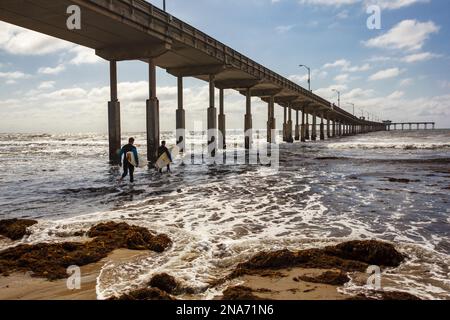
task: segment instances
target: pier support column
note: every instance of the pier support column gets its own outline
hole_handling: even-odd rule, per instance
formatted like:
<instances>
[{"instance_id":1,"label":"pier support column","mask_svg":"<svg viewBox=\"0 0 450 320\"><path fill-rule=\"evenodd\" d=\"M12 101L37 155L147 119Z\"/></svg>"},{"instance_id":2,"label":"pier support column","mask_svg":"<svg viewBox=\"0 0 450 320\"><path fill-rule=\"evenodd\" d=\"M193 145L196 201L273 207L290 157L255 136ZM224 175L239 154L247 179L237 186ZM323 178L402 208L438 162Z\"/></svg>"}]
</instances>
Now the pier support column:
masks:
<instances>
[{"instance_id":1,"label":"pier support column","mask_svg":"<svg viewBox=\"0 0 450 320\"><path fill-rule=\"evenodd\" d=\"M333 119L332 130L332 137L335 138L336 136L336 119Z\"/></svg>"},{"instance_id":2,"label":"pier support column","mask_svg":"<svg viewBox=\"0 0 450 320\"><path fill-rule=\"evenodd\" d=\"M313 114L312 132L311 139L312 141L316 141L317 139L317 120L316 111L314 111Z\"/></svg>"},{"instance_id":3,"label":"pier support column","mask_svg":"<svg viewBox=\"0 0 450 320\"><path fill-rule=\"evenodd\" d=\"M338 135L341 136L342 136L342 123L340 122L338 122Z\"/></svg>"},{"instance_id":4,"label":"pier support column","mask_svg":"<svg viewBox=\"0 0 450 320\"><path fill-rule=\"evenodd\" d=\"M306 122L305 127L305 140L310 140L310 131L309 118L309 114L307 113L305 113Z\"/></svg>"},{"instance_id":5,"label":"pier support column","mask_svg":"<svg viewBox=\"0 0 450 320\"><path fill-rule=\"evenodd\" d=\"M330 120L331 122L329 114L327 114L327 138L331 138L330 125Z\"/></svg>"},{"instance_id":6,"label":"pier support column","mask_svg":"<svg viewBox=\"0 0 450 320\"><path fill-rule=\"evenodd\" d=\"M116 165L120 163L119 154L120 156L121 142L121 130L120 107L120 102L118 101L117 86L117 65L116 61L110 61L110 100L108 103L108 124L109 146L109 159L111 164Z\"/></svg>"},{"instance_id":7,"label":"pier support column","mask_svg":"<svg viewBox=\"0 0 450 320\"><path fill-rule=\"evenodd\" d=\"M283 141L286 142L287 142L287 107L283 107L284 114L283 127Z\"/></svg>"},{"instance_id":8,"label":"pier support column","mask_svg":"<svg viewBox=\"0 0 450 320\"><path fill-rule=\"evenodd\" d=\"M208 151L208 156L215 157L216 152L217 148L217 111L215 105L215 76L210 74L209 79L209 96L210 100L209 107L207 111L207 127L208 131L207 135Z\"/></svg>"},{"instance_id":9,"label":"pier support column","mask_svg":"<svg viewBox=\"0 0 450 320\"><path fill-rule=\"evenodd\" d=\"M185 112L183 104L183 77L178 77L177 81L178 99L178 108L176 111L176 143L181 153L185 152L185 144L186 146L185 137L186 128L185 123Z\"/></svg>"},{"instance_id":10,"label":"pier support column","mask_svg":"<svg viewBox=\"0 0 450 320\"><path fill-rule=\"evenodd\" d=\"M244 127L245 133L245 149L247 150L251 149L252 143L252 124L251 103L251 93L250 89L246 89L246 106L245 123Z\"/></svg>"},{"instance_id":11,"label":"pier support column","mask_svg":"<svg viewBox=\"0 0 450 320\"><path fill-rule=\"evenodd\" d=\"M301 133L300 135L301 128L299 124L299 110L296 110L296 117L295 134L295 140L298 141L301 139Z\"/></svg>"},{"instance_id":12,"label":"pier support column","mask_svg":"<svg viewBox=\"0 0 450 320\"><path fill-rule=\"evenodd\" d=\"M276 137L272 135L272 130L276 130L276 124L274 116L274 111L275 97L271 96L269 100L268 109L268 113L267 132L267 142L270 143L275 143L276 141Z\"/></svg>"},{"instance_id":13,"label":"pier support column","mask_svg":"<svg viewBox=\"0 0 450 320\"><path fill-rule=\"evenodd\" d=\"M156 96L156 67L153 59L149 59L149 98L146 103L146 115L147 137L147 158L150 164L155 164L158 156L158 150L160 143L160 137L159 114L159 102Z\"/></svg>"},{"instance_id":14,"label":"pier support column","mask_svg":"<svg viewBox=\"0 0 450 320\"><path fill-rule=\"evenodd\" d=\"M292 130L292 124L293 126L292 117L292 108L290 104L288 104L288 114L287 131L287 141L288 143L292 143L294 142Z\"/></svg>"},{"instance_id":15,"label":"pier support column","mask_svg":"<svg viewBox=\"0 0 450 320\"><path fill-rule=\"evenodd\" d=\"M301 142L305 142L306 140L306 136L305 138L306 133L305 116L306 118L305 107L303 107L302 110L302 115L301 130Z\"/></svg>"},{"instance_id":16,"label":"pier support column","mask_svg":"<svg viewBox=\"0 0 450 320\"><path fill-rule=\"evenodd\" d=\"M224 89L220 89L219 94L219 106L218 127L220 134L221 132L222 140L222 145L218 147L223 147L221 148L226 149L226 119L224 111Z\"/></svg>"},{"instance_id":17,"label":"pier support column","mask_svg":"<svg viewBox=\"0 0 450 320\"><path fill-rule=\"evenodd\" d=\"M324 113L322 113L321 116L320 131L320 140L325 140L324 125Z\"/></svg>"}]
</instances>

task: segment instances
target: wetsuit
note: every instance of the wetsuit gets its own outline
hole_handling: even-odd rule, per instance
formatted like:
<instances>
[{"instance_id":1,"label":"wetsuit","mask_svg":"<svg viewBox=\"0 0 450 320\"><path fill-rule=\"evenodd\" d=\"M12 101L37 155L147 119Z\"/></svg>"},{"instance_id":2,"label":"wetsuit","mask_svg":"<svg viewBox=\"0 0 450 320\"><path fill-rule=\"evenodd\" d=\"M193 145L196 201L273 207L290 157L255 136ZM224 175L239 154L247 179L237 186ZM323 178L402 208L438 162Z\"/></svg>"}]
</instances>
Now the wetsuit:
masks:
<instances>
[{"instance_id":1,"label":"wetsuit","mask_svg":"<svg viewBox=\"0 0 450 320\"><path fill-rule=\"evenodd\" d=\"M172 162L172 158L170 152L167 147L163 146L160 146L158 149L158 158L162 156L165 152L166 153L170 161L171 162ZM167 169L170 173L170 162L167 166ZM162 172L162 169L160 169L159 172Z\"/></svg>"},{"instance_id":2,"label":"wetsuit","mask_svg":"<svg viewBox=\"0 0 450 320\"><path fill-rule=\"evenodd\" d=\"M136 160L136 164L138 167L139 163L137 148L130 144L126 144L128 145L123 146L120 152L120 163L122 166L122 156L123 158L123 172L122 179L124 179L128 174L129 172L130 176L130 182L134 182L134 175L133 177L135 167L128 161L127 156L126 156L128 152L133 152L134 156Z\"/></svg>"}]
</instances>

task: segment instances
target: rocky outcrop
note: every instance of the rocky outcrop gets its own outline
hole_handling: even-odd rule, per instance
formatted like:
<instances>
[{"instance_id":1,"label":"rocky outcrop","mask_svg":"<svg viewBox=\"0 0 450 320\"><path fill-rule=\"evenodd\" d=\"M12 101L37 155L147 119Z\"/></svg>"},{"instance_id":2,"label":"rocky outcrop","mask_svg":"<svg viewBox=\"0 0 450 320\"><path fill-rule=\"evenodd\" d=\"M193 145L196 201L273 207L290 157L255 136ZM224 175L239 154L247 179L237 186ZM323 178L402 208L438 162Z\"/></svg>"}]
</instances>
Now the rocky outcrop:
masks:
<instances>
[{"instance_id":1,"label":"rocky outcrop","mask_svg":"<svg viewBox=\"0 0 450 320\"><path fill-rule=\"evenodd\" d=\"M0 235L4 236L12 240L18 240L22 239L26 235L30 234L27 228L38 223L34 220L22 219L8 219L6 220L0 220Z\"/></svg>"}]
</instances>

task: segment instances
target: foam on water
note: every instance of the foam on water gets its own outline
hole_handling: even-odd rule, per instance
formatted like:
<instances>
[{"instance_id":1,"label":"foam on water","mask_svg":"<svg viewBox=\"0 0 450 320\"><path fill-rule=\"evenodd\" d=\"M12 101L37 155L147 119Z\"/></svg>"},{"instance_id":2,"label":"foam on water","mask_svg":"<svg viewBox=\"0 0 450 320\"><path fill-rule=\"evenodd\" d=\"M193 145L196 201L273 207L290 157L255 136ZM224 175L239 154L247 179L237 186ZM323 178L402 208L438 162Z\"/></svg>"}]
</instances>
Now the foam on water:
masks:
<instances>
[{"instance_id":1,"label":"foam on water","mask_svg":"<svg viewBox=\"0 0 450 320\"><path fill-rule=\"evenodd\" d=\"M261 166L207 166L176 163L172 176L160 176L154 172L138 171L135 186L116 185L115 180L119 173L115 168L106 169L105 135L15 137L24 144L9 147L5 142L0 147L12 152L0 154L0 162L12 169L9 158L24 154L12 175L7 169L0 190L0 202L4 211L0 217L38 217L39 223L31 227L32 234L17 243L0 239L0 249L23 243L79 241L74 235L75 231L86 230L101 221L122 221L168 234L173 241L174 246L162 254L144 253L131 261L105 264L97 281L97 296L103 299L143 285L157 272L168 272L198 291L196 298L208 299L219 293L221 288L204 291L209 283L226 275L236 265L262 250L299 249L323 246L356 239L379 239L392 242L408 256L408 261L396 270L383 270L384 289L407 291L423 298L450 299L449 268L450 246L448 236L450 231L448 179L448 163L401 162L405 157L409 159L450 158L448 149L431 150L377 149L371 151L356 149L353 144L380 144L388 132L314 144L281 145L279 170ZM341 290L348 293L366 290L365 284L353 280ZM390 138L400 140L415 139L418 144L430 137L401 137L396 133ZM444 144L450 133L436 132L436 144ZM410 184L389 182L389 177L410 179ZM46 159L45 153L48 148L53 149L52 167ZM195 135L196 144L204 141ZM242 135L229 138L239 141ZM163 137L171 142L170 134ZM144 135L136 135L141 142Z\"/></svg>"}]
</instances>

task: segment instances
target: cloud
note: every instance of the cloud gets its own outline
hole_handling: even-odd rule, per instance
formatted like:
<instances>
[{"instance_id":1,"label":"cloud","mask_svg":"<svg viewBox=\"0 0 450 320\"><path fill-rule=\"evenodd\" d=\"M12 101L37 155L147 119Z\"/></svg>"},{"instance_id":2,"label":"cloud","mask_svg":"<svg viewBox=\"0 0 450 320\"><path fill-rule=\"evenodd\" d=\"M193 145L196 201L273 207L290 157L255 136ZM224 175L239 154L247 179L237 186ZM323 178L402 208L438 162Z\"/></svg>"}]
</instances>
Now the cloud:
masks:
<instances>
[{"instance_id":1,"label":"cloud","mask_svg":"<svg viewBox=\"0 0 450 320\"><path fill-rule=\"evenodd\" d=\"M314 5L319 6L333 6L338 7L344 5L349 5L358 3L361 0L299 0L300 4Z\"/></svg>"},{"instance_id":2,"label":"cloud","mask_svg":"<svg viewBox=\"0 0 450 320\"><path fill-rule=\"evenodd\" d=\"M366 0L366 5L377 5L381 7L381 9L392 10L399 9L420 3L428 3L431 1L429 0Z\"/></svg>"},{"instance_id":3,"label":"cloud","mask_svg":"<svg viewBox=\"0 0 450 320\"><path fill-rule=\"evenodd\" d=\"M424 22L420 22L416 20L403 20L386 33L378 37L376 37L364 42L365 46L374 48L397 49L402 49L412 51L421 49L432 34L439 32L440 28L433 21Z\"/></svg>"},{"instance_id":4,"label":"cloud","mask_svg":"<svg viewBox=\"0 0 450 320\"><path fill-rule=\"evenodd\" d=\"M389 99L396 100L394 99L399 99L405 95L406 94L402 91L396 91L394 92L387 97Z\"/></svg>"},{"instance_id":5,"label":"cloud","mask_svg":"<svg viewBox=\"0 0 450 320\"><path fill-rule=\"evenodd\" d=\"M85 47L81 46L77 46L71 49L70 48L70 52L75 54L75 58L74 56L69 62L71 64L77 65L86 64L93 64L98 63L104 61L106 61L99 57L95 54L95 50Z\"/></svg>"},{"instance_id":6,"label":"cloud","mask_svg":"<svg viewBox=\"0 0 450 320\"><path fill-rule=\"evenodd\" d=\"M404 78L406 79L402 79L399 84L402 87L406 87L412 85L414 81L412 78Z\"/></svg>"},{"instance_id":7,"label":"cloud","mask_svg":"<svg viewBox=\"0 0 450 320\"><path fill-rule=\"evenodd\" d=\"M44 55L61 51L62 50L71 48L73 46L71 43L58 39L39 33L25 29L9 24L0 21L0 49L5 51L10 54L23 55Z\"/></svg>"},{"instance_id":8,"label":"cloud","mask_svg":"<svg viewBox=\"0 0 450 320\"><path fill-rule=\"evenodd\" d=\"M338 75L333 79L338 83L344 83L349 81L349 74L340 74L342 75Z\"/></svg>"},{"instance_id":9,"label":"cloud","mask_svg":"<svg viewBox=\"0 0 450 320\"><path fill-rule=\"evenodd\" d=\"M324 64L322 68L326 69L331 68L342 67L340 68L349 67L351 63L348 61L344 59L339 59L341 60L336 60L336 61L332 63L328 63Z\"/></svg>"},{"instance_id":10,"label":"cloud","mask_svg":"<svg viewBox=\"0 0 450 320\"><path fill-rule=\"evenodd\" d=\"M53 89L55 84L55 81L44 81L43 83L42 81L38 87L38 89L43 90L49 89Z\"/></svg>"},{"instance_id":11,"label":"cloud","mask_svg":"<svg viewBox=\"0 0 450 320\"><path fill-rule=\"evenodd\" d=\"M296 26L294 25L280 25L275 28L276 32L281 34L286 33L293 29Z\"/></svg>"},{"instance_id":12,"label":"cloud","mask_svg":"<svg viewBox=\"0 0 450 320\"><path fill-rule=\"evenodd\" d=\"M422 52L424 53L420 53L408 55L402 58L401 61L408 63L412 63L430 60L434 58L437 58L441 56L430 52Z\"/></svg>"},{"instance_id":13,"label":"cloud","mask_svg":"<svg viewBox=\"0 0 450 320\"><path fill-rule=\"evenodd\" d=\"M42 67L38 69L38 73L40 74L49 75L56 75L64 71L67 68L62 64L57 65L59 66L53 67Z\"/></svg>"},{"instance_id":14,"label":"cloud","mask_svg":"<svg viewBox=\"0 0 450 320\"><path fill-rule=\"evenodd\" d=\"M397 77L399 74L400 76L401 70L398 68L392 68L388 69L382 70L370 76L369 79L371 81L375 81L387 79Z\"/></svg>"},{"instance_id":15,"label":"cloud","mask_svg":"<svg viewBox=\"0 0 450 320\"><path fill-rule=\"evenodd\" d=\"M12 72L0 72L0 78L6 79L7 81L12 80L27 79L31 77L31 75L26 74L22 72L16 71Z\"/></svg>"}]
</instances>

